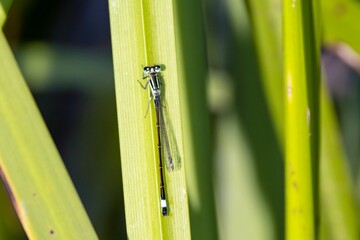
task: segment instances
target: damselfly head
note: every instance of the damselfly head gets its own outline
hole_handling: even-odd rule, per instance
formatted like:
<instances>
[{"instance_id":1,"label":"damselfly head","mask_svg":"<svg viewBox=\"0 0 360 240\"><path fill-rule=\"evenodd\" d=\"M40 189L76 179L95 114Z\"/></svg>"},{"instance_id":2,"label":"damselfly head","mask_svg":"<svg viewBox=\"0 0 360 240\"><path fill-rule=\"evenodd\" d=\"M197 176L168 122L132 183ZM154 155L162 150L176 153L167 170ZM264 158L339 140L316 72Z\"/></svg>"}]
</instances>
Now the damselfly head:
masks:
<instances>
[{"instance_id":1,"label":"damselfly head","mask_svg":"<svg viewBox=\"0 0 360 240\"><path fill-rule=\"evenodd\" d=\"M143 69L144 74L149 75L147 74L155 73L159 73L161 71L161 67L158 65L154 65L152 66L145 66Z\"/></svg>"}]
</instances>

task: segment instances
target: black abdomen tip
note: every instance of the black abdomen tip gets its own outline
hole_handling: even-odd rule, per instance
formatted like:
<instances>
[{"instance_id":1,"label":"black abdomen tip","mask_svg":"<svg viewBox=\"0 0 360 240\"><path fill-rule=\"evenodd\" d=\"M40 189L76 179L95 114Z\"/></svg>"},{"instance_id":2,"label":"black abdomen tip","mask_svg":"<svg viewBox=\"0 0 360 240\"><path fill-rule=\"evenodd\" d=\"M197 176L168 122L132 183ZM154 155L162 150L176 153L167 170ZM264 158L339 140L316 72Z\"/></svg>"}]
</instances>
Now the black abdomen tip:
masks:
<instances>
[{"instance_id":1,"label":"black abdomen tip","mask_svg":"<svg viewBox=\"0 0 360 240\"><path fill-rule=\"evenodd\" d=\"M163 216L167 216L168 214L167 208L165 207L163 207L162 210L162 214Z\"/></svg>"}]
</instances>

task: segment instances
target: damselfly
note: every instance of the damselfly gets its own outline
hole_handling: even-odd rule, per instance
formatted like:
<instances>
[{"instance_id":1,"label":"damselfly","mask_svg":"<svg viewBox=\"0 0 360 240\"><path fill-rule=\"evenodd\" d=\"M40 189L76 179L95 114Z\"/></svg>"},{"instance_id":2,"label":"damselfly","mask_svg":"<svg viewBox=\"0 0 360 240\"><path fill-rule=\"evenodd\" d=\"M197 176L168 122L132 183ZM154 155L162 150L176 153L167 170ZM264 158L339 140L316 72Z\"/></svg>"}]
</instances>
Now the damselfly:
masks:
<instances>
[{"instance_id":1,"label":"damselfly","mask_svg":"<svg viewBox=\"0 0 360 240\"><path fill-rule=\"evenodd\" d=\"M141 86L145 89L150 85L150 95L152 100L153 98L154 105L156 112L156 125L157 129L158 151L159 160L160 180L160 201L161 211L163 216L168 216L167 202L165 193L164 178L162 156L162 142L164 143L167 154L167 158L170 170L174 170L174 165L170 150L164 118L161 102L161 82L160 78L161 74L161 67L158 65L154 65L152 66L145 66L143 69L143 79L147 79L146 83L147 84L143 85L139 82Z\"/></svg>"}]
</instances>

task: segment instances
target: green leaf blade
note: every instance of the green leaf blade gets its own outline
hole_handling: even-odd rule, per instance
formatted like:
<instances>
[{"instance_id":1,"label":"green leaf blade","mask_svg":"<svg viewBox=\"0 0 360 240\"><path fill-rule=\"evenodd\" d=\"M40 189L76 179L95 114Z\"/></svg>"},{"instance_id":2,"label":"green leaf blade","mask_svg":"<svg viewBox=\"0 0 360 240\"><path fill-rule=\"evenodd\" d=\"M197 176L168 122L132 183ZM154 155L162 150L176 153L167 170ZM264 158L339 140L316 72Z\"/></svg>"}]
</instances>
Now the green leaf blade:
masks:
<instances>
[{"instance_id":1,"label":"green leaf blade","mask_svg":"<svg viewBox=\"0 0 360 240\"><path fill-rule=\"evenodd\" d=\"M308 62L317 63L318 57L316 37L314 34L313 9L310 1L302 0L286 1L283 1L284 45L284 66L285 88L286 92L285 99L285 162L286 182L285 186L286 190L286 239L315 239L316 234L315 223L315 205L316 197L313 193L316 180L314 177L315 166L314 162L318 161L312 151L317 151L312 142L316 140L317 133L313 127L317 120L316 115L316 101L312 100L318 95L312 93L317 91L313 86L319 79L317 68L319 64L309 65Z\"/></svg>"},{"instance_id":2,"label":"green leaf blade","mask_svg":"<svg viewBox=\"0 0 360 240\"><path fill-rule=\"evenodd\" d=\"M0 165L3 179L7 186L18 215L27 234L30 239L47 239L51 236L60 239L97 239L96 235L68 175L48 132L31 95L18 69L9 47L3 34L0 34L0 41L0 63L2 70L0 77Z\"/></svg>"},{"instance_id":3,"label":"green leaf blade","mask_svg":"<svg viewBox=\"0 0 360 240\"><path fill-rule=\"evenodd\" d=\"M155 2L147 1L125 1L111 0L109 2L115 76L122 169L127 227L129 239L190 239L190 231L183 155L184 157L180 109L178 73L176 56L173 8L172 2L166 1ZM163 217L160 211L159 170L157 143L157 134L155 122L155 110L152 102L149 103L149 88L145 92L137 82L142 76L142 66L157 64L165 66L162 72L162 78L163 82L162 91L163 102L168 113L168 121L172 127L171 133L176 141L176 147L181 159L181 168L174 171L167 171L164 166L163 170L165 175L165 185L169 209L169 216ZM148 114L144 119L148 103L150 107Z\"/></svg>"}]
</instances>

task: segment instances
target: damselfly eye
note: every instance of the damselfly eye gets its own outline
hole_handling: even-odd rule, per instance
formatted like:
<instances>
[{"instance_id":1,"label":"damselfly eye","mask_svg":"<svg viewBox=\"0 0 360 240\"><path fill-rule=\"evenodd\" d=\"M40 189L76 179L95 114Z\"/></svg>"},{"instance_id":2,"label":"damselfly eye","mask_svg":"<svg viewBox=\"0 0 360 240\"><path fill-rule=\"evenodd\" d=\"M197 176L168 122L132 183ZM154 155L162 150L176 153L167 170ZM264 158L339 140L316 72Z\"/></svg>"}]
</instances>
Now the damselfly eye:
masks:
<instances>
[{"instance_id":1,"label":"damselfly eye","mask_svg":"<svg viewBox=\"0 0 360 240\"><path fill-rule=\"evenodd\" d=\"M154 68L156 72L160 72L161 70L160 66L159 65L155 65Z\"/></svg>"},{"instance_id":2,"label":"damselfly eye","mask_svg":"<svg viewBox=\"0 0 360 240\"><path fill-rule=\"evenodd\" d=\"M150 68L148 67L144 67L144 71L143 69L144 73L149 73L150 72Z\"/></svg>"}]
</instances>

